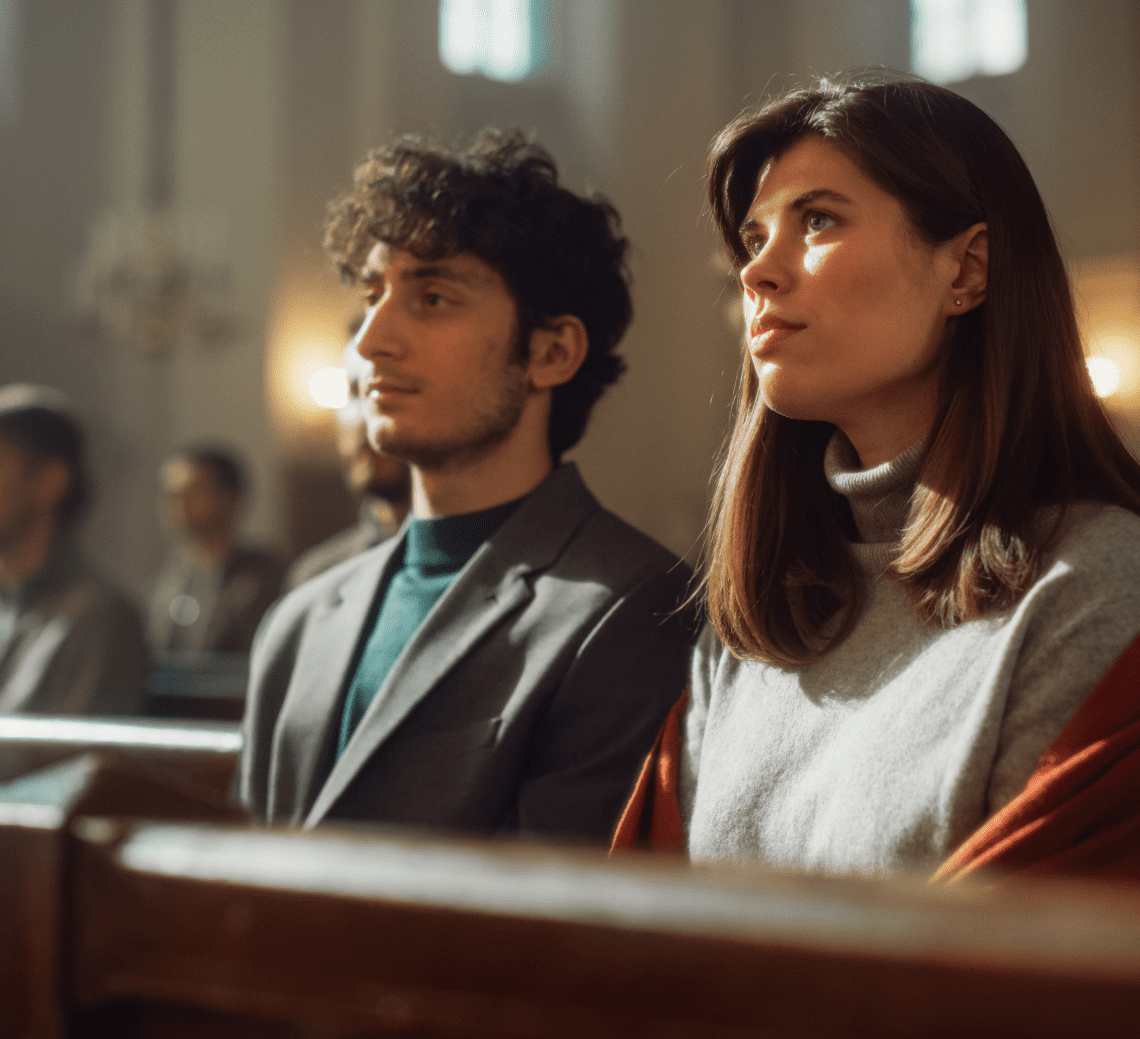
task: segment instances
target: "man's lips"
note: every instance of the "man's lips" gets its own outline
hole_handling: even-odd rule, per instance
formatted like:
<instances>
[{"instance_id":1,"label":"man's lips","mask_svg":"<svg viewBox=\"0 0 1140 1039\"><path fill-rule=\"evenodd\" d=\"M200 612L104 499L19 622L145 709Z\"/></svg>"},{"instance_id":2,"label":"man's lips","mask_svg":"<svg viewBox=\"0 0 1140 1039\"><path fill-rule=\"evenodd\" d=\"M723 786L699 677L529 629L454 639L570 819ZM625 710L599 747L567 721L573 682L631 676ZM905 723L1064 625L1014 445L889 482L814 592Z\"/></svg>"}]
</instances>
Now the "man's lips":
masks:
<instances>
[{"instance_id":1,"label":"man's lips","mask_svg":"<svg viewBox=\"0 0 1140 1039\"><path fill-rule=\"evenodd\" d=\"M365 392L366 397L375 400L391 394L411 394L419 391L419 386L409 380L398 380L387 377L381 377L367 381Z\"/></svg>"}]
</instances>

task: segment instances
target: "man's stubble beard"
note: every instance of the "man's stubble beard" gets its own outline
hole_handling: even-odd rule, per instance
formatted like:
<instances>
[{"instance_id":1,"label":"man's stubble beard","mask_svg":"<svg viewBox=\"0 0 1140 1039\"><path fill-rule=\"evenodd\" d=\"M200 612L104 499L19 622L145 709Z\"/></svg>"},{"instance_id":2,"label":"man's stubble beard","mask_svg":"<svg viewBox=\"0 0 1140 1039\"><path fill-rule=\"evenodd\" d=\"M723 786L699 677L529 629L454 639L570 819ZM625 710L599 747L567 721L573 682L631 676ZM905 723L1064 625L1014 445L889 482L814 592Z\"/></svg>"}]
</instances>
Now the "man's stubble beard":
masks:
<instances>
[{"instance_id":1,"label":"man's stubble beard","mask_svg":"<svg viewBox=\"0 0 1140 1039\"><path fill-rule=\"evenodd\" d=\"M507 363L495 400L481 403L460 428L438 439L404 437L381 426L368 432L375 449L403 460L421 471L442 472L459 472L490 454L506 440L516 428L525 408L528 391L525 366L512 361Z\"/></svg>"}]
</instances>

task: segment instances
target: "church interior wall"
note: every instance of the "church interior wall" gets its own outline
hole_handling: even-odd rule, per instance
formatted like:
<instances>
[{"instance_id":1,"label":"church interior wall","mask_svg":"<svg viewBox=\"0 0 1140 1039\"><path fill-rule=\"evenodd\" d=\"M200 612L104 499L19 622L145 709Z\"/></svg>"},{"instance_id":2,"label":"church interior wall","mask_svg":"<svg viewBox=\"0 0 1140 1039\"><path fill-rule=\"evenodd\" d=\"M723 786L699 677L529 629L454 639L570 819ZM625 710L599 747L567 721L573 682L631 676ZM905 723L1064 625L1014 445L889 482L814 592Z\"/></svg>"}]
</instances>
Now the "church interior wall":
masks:
<instances>
[{"instance_id":1,"label":"church interior wall","mask_svg":"<svg viewBox=\"0 0 1140 1039\"><path fill-rule=\"evenodd\" d=\"M547 4L550 37L545 67L519 85L453 75L437 59L437 4L396 0L138 0L0 0L19 11L18 105L0 124L0 380L49 382L70 393L90 420L100 498L87 532L95 556L126 583L141 590L163 551L153 505L155 465L176 444L206 438L231 442L246 454L258 489L247 521L251 535L290 551L291 512L311 507L295 472L334 469L329 415L304 400L305 373L338 360L346 322L360 305L323 259L319 226L327 199L349 184L352 164L390 132L419 131L450 137L489 122L521 125L551 147L571 187L599 189L618 206L631 241L636 317L624 347L629 374L598 407L590 431L573 456L604 503L679 553L693 553L703 526L711 470L724 430L740 359L731 285L703 210L703 162L709 140L741 107L808 75L868 64L908 66L908 0L575 0ZM1089 293L1140 292L1140 267L1140 9L1128 0L1029 0L1029 60L1017 73L955 85L1004 125L1022 149L1052 210L1067 259L1099 274ZM236 332L222 345L183 343L158 355L112 340L74 312L69 280L81 264L89 231L102 211L141 207L146 200L153 131L148 10L164 2L172 13L171 207L188 217L227 280L221 303Z\"/></svg>"}]
</instances>

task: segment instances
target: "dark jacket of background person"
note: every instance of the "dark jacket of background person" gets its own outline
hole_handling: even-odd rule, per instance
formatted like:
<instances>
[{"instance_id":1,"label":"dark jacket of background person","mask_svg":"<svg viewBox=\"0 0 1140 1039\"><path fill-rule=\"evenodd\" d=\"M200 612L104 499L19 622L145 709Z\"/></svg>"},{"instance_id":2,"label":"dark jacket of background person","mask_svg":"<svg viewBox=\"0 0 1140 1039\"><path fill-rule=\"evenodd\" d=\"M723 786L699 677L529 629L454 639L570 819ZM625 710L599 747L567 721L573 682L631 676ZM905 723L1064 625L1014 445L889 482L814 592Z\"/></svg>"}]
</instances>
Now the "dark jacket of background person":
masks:
<instances>
[{"instance_id":1,"label":"dark jacket of background person","mask_svg":"<svg viewBox=\"0 0 1140 1039\"><path fill-rule=\"evenodd\" d=\"M84 714L140 714L148 663L141 619L135 606L91 568L69 538L57 545L45 568L13 591L0 591L0 714L23 713L75 715Z\"/></svg>"},{"instance_id":2,"label":"dark jacket of background person","mask_svg":"<svg viewBox=\"0 0 1140 1039\"><path fill-rule=\"evenodd\" d=\"M254 650L240 783L241 800L268 822L314 825L334 818L410 824L475 832L570 836L608 842L621 805L662 720L684 684L692 625L675 612L691 572L673 555L601 507L582 483L574 465L563 465L547 478L469 561L403 650L340 760L334 760L343 699L377 587L403 539L398 537L310 581L281 600Z\"/></svg>"},{"instance_id":3,"label":"dark jacket of background person","mask_svg":"<svg viewBox=\"0 0 1140 1039\"><path fill-rule=\"evenodd\" d=\"M151 646L157 650L248 653L262 616L279 595L283 568L278 558L268 551L241 545L232 551L219 571L206 575L196 570L188 554L178 547L171 551L157 580L150 604L148 635Z\"/></svg>"},{"instance_id":4,"label":"dark jacket of background person","mask_svg":"<svg viewBox=\"0 0 1140 1039\"><path fill-rule=\"evenodd\" d=\"M332 567L365 551L395 535L400 525L389 526L381 521L374 513L371 499L366 499L360 506L358 522L353 526L337 533L309 549L297 558L288 569L283 584L284 590L289 591Z\"/></svg>"}]
</instances>

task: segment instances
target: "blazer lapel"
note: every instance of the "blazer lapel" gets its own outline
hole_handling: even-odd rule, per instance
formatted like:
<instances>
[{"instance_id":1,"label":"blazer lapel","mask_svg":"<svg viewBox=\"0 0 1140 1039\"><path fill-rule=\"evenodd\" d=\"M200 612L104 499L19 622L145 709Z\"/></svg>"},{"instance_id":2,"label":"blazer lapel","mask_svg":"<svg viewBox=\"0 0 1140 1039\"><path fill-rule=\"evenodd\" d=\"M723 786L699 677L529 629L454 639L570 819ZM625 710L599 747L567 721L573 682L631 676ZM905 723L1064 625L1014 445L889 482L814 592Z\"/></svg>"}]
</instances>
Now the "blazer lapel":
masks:
<instances>
[{"instance_id":1,"label":"blazer lapel","mask_svg":"<svg viewBox=\"0 0 1140 1039\"><path fill-rule=\"evenodd\" d=\"M379 746L452 668L506 617L521 607L532 596L528 575L550 566L592 509L600 508L581 481L573 464L562 465L521 505L516 513L479 549L436 604L397 659L340 759L335 763L305 822L306 827L318 824Z\"/></svg>"},{"instance_id":2,"label":"blazer lapel","mask_svg":"<svg viewBox=\"0 0 1140 1039\"><path fill-rule=\"evenodd\" d=\"M403 539L399 535L368 553L361 566L330 590L325 600L316 604L296 660L295 671L281 712L273 755L276 781L270 784L283 802L309 806L330 766L329 741L339 724L342 691L377 589ZM292 791L283 790L285 772L292 776Z\"/></svg>"}]
</instances>

